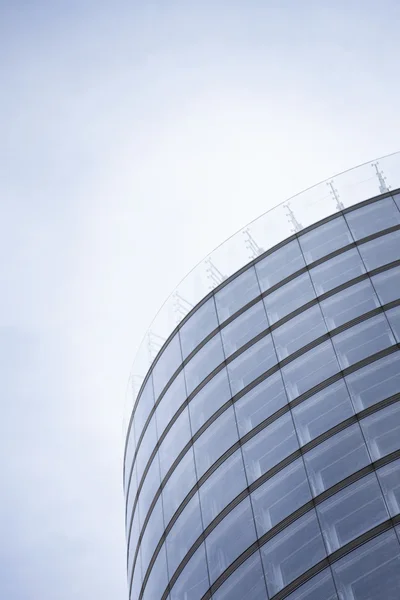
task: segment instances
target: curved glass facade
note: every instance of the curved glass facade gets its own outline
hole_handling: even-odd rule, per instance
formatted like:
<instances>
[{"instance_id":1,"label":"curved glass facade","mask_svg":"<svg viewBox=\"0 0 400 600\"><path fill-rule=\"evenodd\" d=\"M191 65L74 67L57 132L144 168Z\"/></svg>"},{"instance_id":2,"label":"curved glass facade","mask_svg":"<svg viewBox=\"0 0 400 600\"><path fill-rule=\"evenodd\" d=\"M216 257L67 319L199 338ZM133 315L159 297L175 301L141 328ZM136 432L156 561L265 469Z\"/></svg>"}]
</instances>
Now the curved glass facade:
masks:
<instances>
[{"instance_id":1,"label":"curved glass facade","mask_svg":"<svg viewBox=\"0 0 400 600\"><path fill-rule=\"evenodd\" d=\"M352 206L300 231L253 260L207 295L181 322L164 345L147 374L133 412L127 438L124 471L130 600L244 600L273 599L308 600L398 600L400 593L400 192L388 192Z\"/></svg>"}]
</instances>

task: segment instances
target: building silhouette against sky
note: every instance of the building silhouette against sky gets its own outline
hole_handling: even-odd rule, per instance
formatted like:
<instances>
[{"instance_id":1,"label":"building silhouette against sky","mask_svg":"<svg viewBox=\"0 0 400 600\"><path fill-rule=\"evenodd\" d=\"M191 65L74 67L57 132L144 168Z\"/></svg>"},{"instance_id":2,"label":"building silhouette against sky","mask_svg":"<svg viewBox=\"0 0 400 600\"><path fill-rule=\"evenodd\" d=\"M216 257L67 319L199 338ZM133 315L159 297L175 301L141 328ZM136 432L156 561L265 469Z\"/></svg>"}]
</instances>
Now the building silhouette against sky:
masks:
<instances>
[{"instance_id":1,"label":"building silhouette against sky","mask_svg":"<svg viewBox=\"0 0 400 600\"><path fill-rule=\"evenodd\" d=\"M305 227L292 202L283 207L293 233L266 251L246 229L246 242L254 258L227 278L209 259L209 273L216 286L182 319L162 347L142 383L129 426L124 475L130 599L162 600L265 600L397 600L400 596L400 191L388 188L377 164L373 163L376 192L346 208L332 181L326 187L335 204L330 214ZM178 298L178 308L184 306L184 298Z\"/></svg>"}]
</instances>

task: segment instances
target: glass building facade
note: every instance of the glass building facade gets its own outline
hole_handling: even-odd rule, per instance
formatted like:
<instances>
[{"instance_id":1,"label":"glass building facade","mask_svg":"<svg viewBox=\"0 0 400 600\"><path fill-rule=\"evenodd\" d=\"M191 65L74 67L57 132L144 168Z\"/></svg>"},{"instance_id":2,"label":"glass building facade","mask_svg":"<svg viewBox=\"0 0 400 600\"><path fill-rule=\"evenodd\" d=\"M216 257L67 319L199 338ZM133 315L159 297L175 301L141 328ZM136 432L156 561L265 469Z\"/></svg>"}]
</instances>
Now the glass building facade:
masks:
<instances>
[{"instance_id":1,"label":"glass building facade","mask_svg":"<svg viewBox=\"0 0 400 600\"><path fill-rule=\"evenodd\" d=\"M130 420L125 453L124 476L128 549L127 565L130 600L281 600L398 600L400 596L400 192L387 192L343 210L296 233L252 261L209 293L178 325L160 351L145 378Z\"/></svg>"}]
</instances>

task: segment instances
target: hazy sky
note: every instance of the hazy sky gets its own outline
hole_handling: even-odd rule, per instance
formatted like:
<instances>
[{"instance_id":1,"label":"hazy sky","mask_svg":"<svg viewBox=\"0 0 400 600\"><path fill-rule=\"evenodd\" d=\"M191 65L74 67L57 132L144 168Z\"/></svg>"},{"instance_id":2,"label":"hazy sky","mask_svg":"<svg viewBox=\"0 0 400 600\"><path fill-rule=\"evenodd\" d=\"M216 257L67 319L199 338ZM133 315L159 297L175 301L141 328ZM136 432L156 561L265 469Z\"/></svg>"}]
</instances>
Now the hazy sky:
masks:
<instances>
[{"instance_id":1,"label":"hazy sky","mask_svg":"<svg viewBox=\"0 0 400 600\"><path fill-rule=\"evenodd\" d=\"M351 166L400 149L399 4L398 0L175 0L111 1L99 0L0 0L0 249L1 253L0 344L2 395L0 434L2 493L0 520L0 597L9 600L118 600L126 598L121 424L125 390L134 353L154 313L176 283L203 255L241 226L286 197Z\"/></svg>"}]
</instances>

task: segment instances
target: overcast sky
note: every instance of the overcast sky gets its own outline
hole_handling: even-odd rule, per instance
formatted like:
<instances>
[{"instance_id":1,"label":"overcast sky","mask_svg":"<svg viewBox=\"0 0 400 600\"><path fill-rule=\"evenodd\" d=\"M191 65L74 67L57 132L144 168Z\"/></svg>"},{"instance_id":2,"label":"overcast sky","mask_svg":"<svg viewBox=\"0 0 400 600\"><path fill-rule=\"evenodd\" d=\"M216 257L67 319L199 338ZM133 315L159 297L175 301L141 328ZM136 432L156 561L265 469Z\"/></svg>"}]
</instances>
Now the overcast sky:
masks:
<instances>
[{"instance_id":1,"label":"overcast sky","mask_svg":"<svg viewBox=\"0 0 400 600\"><path fill-rule=\"evenodd\" d=\"M9 600L126 600L121 424L125 391L134 353L153 315L177 282L206 253L241 226L283 199L345 168L400 149L399 25L400 7L398 0L130 0L0 0L0 254L0 372L3 384L0 426L1 473L0 552L0 597Z\"/></svg>"}]
</instances>

